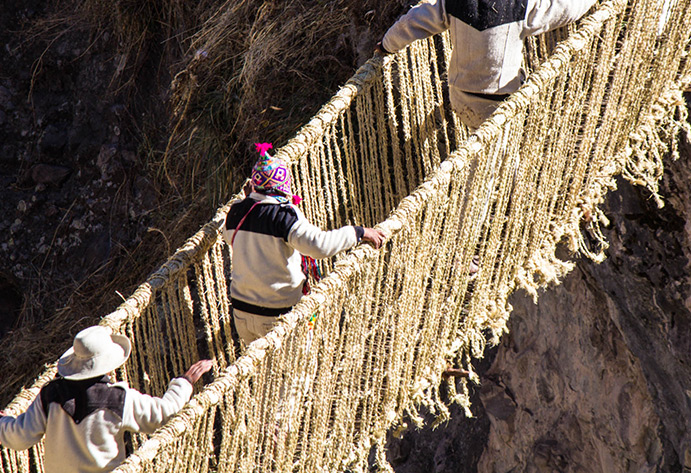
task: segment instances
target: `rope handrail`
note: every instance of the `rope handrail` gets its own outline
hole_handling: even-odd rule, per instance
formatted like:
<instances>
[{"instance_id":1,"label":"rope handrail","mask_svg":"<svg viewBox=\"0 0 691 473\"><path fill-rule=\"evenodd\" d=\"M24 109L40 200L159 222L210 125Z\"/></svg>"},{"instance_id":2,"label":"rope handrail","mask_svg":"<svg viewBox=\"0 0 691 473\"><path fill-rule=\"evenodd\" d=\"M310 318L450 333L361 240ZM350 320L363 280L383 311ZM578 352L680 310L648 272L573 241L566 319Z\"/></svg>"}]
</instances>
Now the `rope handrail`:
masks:
<instances>
[{"instance_id":1,"label":"rope handrail","mask_svg":"<svg viewBox=\"0 0 691 473\"><path fill-rule=\"evenodd\" d=\"M210 468L228 472L268 462L298 471L353 467L366 461L371 446L377 446L377 464L386 469L382 446L385 432L401 424L404 413L418 423L417 405L428 405L441 421L449 415L437 392L444 360L452 357L472 371L472 356L481 357L488 329L494 343L506 329L509 295L520 286L537 298L537 289L560 279L572 266L554 256L558 242L567 239L573 248L598 259L605 244L597 229L606 219L597 209L617 173L656 192L659 155L682 129L688 132L680 90L690 84L687 61L691 20L683 13L690 0L676 2L666 28L667 41L649 49L656 36L649 27L660 7L652 0L607 0L581 22L565 41L560 42L519 89L466 141L456 128L449 134L446 124L456 119L444 106L440 77L447 50L437 51L434 39L411 45L410 52L369 60L276 155L291 163L296 186L308 196L306 214L321 225L339 225L353 220L377 223L389 237L385 251L362 246L327 264L331 271L265 338L252 343L238 360L233 353L226 282L229 251L217 237L231 202L226 205L102 323L131 337L136 348L121 377L158 395L169 378L170 367L184 366L206 348L218 361L216 377L180 413L148 439L137 439L138 448L117 471ZM52 365L8 406L9 412L20 413L56 371ZM21 471L41 455L40 449L26 457L2 449L2 471ZM579 230L584 212L593 210L590 230L604 243L598 252L589 251ZM481 257L481 270L472 284L464 272L474 252ZM449 386L452 400L468 408L468 386ZM569 102L590 104L551 115L549 107ZM653 67L655 55L668 61L658 74L646 74L645 63ZM312 436L325 444L307 455L301 446ZM654 92L627 98L622 76L633 91L645 87ZM200 323L206 335L207 347L198 347ZM353 442L349 454L333 445ZM186 459L182 467L173 460L181 454ZM612 116L615 108L620 108L623 119ZM396 203L395 194L407 195Z\"/></svg>"}]
</instances>

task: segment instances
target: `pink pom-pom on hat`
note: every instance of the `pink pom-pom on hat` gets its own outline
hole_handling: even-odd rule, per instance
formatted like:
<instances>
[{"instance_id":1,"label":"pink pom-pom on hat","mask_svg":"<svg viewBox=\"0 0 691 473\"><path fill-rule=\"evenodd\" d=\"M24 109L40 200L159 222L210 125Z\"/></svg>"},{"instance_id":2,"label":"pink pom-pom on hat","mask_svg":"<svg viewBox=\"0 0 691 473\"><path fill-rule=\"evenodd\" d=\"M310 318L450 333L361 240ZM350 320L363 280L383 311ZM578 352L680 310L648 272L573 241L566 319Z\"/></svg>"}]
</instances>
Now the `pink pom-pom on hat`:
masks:
<instances>
[{"instance_id":1,"label":"pink pom-pom on hat","mask_svg":"<svg viewBox=\"0 0 691 473\"><path fill-rule=\"evenodd\" d=\"M273 148L272 143L255 143L256 151L259 152L262 157L266 154L268 150Z\"/></svg>"}]
</instances>

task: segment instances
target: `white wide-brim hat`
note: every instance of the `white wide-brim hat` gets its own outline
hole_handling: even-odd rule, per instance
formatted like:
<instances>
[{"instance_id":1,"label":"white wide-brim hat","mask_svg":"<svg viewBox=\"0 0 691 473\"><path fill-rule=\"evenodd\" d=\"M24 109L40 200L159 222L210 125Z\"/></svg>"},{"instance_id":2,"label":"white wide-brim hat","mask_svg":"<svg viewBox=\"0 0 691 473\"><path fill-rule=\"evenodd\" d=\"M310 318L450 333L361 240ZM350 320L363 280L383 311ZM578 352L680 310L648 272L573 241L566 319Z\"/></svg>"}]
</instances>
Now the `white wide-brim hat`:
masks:
<instances>
[{"instance_id":1,"label":"white wide-brim hat","mask_svg":"<svg viewBox=\"0 0 691 473\"><path fill-rule=\"evenodd\" d=\"M58 362L58 372L63 378L73 380L82 380L102 376L114 370L124 364L131 352L131 344L128 338L122 335L112 334L110 329L103 326L93 326L83 330L76 335L73 346L62 355Z\"/></svg>"}]
</instances>

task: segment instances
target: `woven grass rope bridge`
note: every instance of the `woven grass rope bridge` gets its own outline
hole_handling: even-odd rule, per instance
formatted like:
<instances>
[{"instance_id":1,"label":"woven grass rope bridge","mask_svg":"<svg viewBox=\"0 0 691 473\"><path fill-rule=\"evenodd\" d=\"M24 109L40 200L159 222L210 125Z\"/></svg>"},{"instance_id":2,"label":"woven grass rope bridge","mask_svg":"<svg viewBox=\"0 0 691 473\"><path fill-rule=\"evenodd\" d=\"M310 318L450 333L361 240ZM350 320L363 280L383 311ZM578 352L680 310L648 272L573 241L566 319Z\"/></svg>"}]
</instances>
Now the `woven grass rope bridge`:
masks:
<instances>
[{"instance_id":1,"label":"woven grass rope bridge","mask_svg":"<svg viewBox=\"0 0 691 473\"><path fill-rule=\"evenodd\" d=\"M521 287L537 298L539 289L562 278L573 266L554 255L559 244L599 261L607 246L598 228L607 222L599 207L619 176L647 187L662 206L657 190L665 155L674 155L680 130L689 131L682 92L691 85L691 63L688 58L691 29L691 0L670 1L667 10L659 0L603 1L577 24L530 41L525 56L529 79L472 135L465 130L445 103L443 80L450 50L446 36L417 42L394 56L370 59L276 155L291 163L296 193L304 197L303 210L309 219L326 229L350 223L377 225L389 236L383 250L361 246L324 264L325 276L268 336L251 344L239 358L233 345L228 288L230 249L218 237L229 203L128 298L101 322L133 340L134 352L118 376L143 391L161 395L170 379L203 355L215 358L215 381L202 388L179 414L152 436L134 437L135 451L116 472L366 471L372 462L388 471L383 448L386 433L406 428L403 418L419 424L421 405L436 415L437 423L448 419L448 399L440 400L440 386L446 382L451 401L469 408L468 384L477 381L471 362L506 331L510 294ZM43 471L41 444L24 452L1 449L1 472ZM20 414L56 372L52 365L28 389L21 391L5 410ZM198 46L209 52L225 26L221 9L198 35ZM471 372L470 380L444 381L441 375L449 359ZM466 270L475 254L480 256L480 271L471 282ZM181 79L177 91L184 111L185 88L194 85Z\"/></svg>"}]
</instances>

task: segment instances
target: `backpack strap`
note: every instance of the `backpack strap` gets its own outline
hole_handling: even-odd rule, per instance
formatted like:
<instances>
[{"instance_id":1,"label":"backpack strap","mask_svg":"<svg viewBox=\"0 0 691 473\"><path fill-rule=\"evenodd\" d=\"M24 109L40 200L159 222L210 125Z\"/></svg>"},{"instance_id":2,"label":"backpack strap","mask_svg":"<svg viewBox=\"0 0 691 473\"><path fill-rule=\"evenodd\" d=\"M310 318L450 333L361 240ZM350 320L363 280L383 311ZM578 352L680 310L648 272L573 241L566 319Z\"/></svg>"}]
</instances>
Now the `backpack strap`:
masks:
<instances>
[{"instance_id":1,"label":"backpack strap","mask_svg":"<svg viewBox=\"0 0 691 473\"><path fill-rule=\"evenodd\" d=\"M256 206L260 204L260 203L261 202L257 201L251 207L239 222L235 229L231 238L231 242L230 246L232 247L234 242L235 237L238 231L250 213Z\"/></svg>"}]
</instances>

